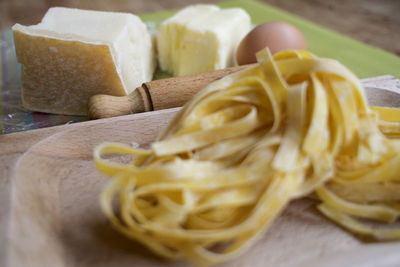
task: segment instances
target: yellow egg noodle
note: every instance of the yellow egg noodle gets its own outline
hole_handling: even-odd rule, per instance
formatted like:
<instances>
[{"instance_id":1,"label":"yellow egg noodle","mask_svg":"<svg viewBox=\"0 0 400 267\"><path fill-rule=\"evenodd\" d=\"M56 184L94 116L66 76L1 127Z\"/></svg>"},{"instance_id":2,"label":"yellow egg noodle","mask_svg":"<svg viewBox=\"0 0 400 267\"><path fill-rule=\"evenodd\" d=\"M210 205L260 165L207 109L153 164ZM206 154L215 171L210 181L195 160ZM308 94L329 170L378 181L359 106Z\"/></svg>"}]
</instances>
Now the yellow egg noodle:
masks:
<instances>
[{"instance_id":1,"label":"yellow egg noodle","mask_svg":"<svg viewBox=\"0 0 400 267\"><path fill-rule=\"evenodd\" d=\"M351 232L381 240L400 239L400 228L372 228L361 219L372 219L380 222L391 223L399 219L400 209L400 140L400 109L369 107L360 81L347 69L335 60L317 57L308 52L291 50L277 53L273 57L266 48L257 54L259 64L214 82L200 92L184 106L150 149L136 149L119 143L103 143L95 149L94 156L97 169L114 178L101 196L102 209L117 229L126 235L144 244L157 254L170 258L185 258L194 262L208 264L228 260L247 249L261 236L291 200L309 195L315 191L322 203L317 207L323 214ZM109 154L134 155L132 164L123 165L103 158Z\"/></svg>"}]
</instances>

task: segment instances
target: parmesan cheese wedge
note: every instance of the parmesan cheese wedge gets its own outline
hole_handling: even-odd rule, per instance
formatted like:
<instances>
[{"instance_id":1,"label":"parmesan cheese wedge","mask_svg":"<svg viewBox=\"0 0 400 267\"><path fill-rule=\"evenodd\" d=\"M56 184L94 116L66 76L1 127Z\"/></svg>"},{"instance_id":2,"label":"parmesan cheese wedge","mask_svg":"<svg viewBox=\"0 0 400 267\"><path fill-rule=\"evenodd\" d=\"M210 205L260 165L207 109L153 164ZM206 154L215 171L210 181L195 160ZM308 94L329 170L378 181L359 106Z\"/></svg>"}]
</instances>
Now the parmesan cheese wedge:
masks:
<instances>
[{"instance_id":1,"label":"parmesan cheese wedge","mask_svg":"<svg viewBox=\"0 0 400 267\"><path fill-rule=\"evenodd\" d=\"M17 59L22 65L21 79L22 85L22 100L24 107L30 110L59 114L78 115L87 115L87 101L93 94L106 94L120 96L127 95L143 83L151 80L155 67L155 56L151 36L143 22L134 14L83 10L57 7L48 10L41 23L31 26L14 25L13 27Z\"/></svg>"},{"instance_id":2,"label":"parmesan cheese wedge","mask_svg":"<svg viewBox=\"0 0 400 267\"><path fill-rule=\"evenodd\" d=\"M238 8L221 9L214 5L203 5L198 5L188 6L163 22L160 26L157 38L158 57L161 69L169 72L176 76L184 75L226 68L234 65L234 56L237 47L242 38L247 34L251 27L250 17L245 10Z\"/></svg>"}]
</instances>

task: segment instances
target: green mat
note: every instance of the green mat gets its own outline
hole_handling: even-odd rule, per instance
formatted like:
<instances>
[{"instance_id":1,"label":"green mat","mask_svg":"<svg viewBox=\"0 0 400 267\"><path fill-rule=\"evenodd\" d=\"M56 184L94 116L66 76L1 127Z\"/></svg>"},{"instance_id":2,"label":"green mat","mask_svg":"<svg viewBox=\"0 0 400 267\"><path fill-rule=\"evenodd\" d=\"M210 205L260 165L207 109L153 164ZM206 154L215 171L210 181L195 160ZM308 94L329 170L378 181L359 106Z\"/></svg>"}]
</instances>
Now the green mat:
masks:
<instances>
[{"instance_id":1,"label":"green mat","mask_svg":"<svg viewBox=\"0 0 400 267\"><path fill-rule=\"evenodd\" d=\"M364 78L382 75L390 74L400 79L400 57L377 48L355 40L333 31L325 28L282 10L267 5L263 3L252 0L232 0L221 2L218 5L224 8L231 7L241 7L249 13L252 19L252 24L257 24L265 22L279 20L288 22L296 26L304 34L307 41L308 50L319 56L337 59L349 68L360 78ZM152 21L157 23L172 15L175 11L168 10L154 13L144 14L140 17L146 21Z\"/></svg>"}]
</instances>

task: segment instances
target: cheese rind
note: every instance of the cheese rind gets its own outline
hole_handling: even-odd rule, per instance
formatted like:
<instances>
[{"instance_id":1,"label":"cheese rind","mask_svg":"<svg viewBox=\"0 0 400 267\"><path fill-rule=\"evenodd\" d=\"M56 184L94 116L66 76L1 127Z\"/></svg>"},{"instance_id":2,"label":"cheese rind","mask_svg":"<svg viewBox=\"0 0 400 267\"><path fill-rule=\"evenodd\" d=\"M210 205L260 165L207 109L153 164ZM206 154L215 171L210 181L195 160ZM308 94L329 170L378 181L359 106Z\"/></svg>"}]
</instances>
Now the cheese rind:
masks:
<instances>
[{"instance_id":1,"label":"cheese rind","mask_svg":"<svg viewBox=\"0 0 400 267\"><path fill-rule=\"evenodd\" d=\"M226 68L234 65L234 56L237 47L242 38L247 34L251 27L251 23L249 15L241 8L220 9L219 7L212 5L194 5L183 9L170 18L164 21L160 26L157 38L158 57L161 69L169 72L176 76L184 75L213 70Z\"/></svg>"},{"instance_id":2,"label":"cheese rind","mask_svg":"<svg viewBox=\"0 0 400 267\"><path fill-rule=\"evenodd\" d=\"M131 14L82 10L65 8L50 8L40 24L27 27L17 24L13 27L17 58L22 65L21 79L22 87L22 99L24 107L31 110L60 114L77 115L87 115L87 101L93 94L107 94L119 96L129 94L143 83L151 80L155 67L155 55L151 38L144 23L136 16Z\"/></svg>"}]
</instances>

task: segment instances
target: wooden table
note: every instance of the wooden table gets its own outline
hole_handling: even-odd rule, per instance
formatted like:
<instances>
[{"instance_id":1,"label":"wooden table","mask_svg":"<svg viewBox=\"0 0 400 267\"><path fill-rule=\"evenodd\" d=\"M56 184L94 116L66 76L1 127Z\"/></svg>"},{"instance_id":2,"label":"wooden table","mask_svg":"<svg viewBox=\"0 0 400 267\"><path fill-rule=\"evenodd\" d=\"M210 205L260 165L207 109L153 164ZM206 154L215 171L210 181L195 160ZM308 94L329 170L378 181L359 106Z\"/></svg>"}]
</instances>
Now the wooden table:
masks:
<instances>
[{"instance_id":1,"label":"wooden table","mask_svg":"<svg viewBox=\"0 0 400 267\"><path fill-rule=\"evenodd\" d=\"M270 0L262 0L262 2L275 6L334 30L366 43L376 46L395 54L400 55L400 1L396 0L355 0L351 1L339 0L300 0L292 1ZM136 13L151 12L168 8L178 8L199 2L198 0L102 0L95 1L87 0L74 1L76 0L60 0L56 1L42 0L20 0L16 1L12 0L0 0L0 31L9 28L16 23L29 25L38 23L50 6L62 6L110 11L120 11ZM202 3L213 3L218 2L215 0L203 0Z\"/></svg>"}]
</instances>

